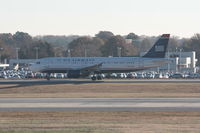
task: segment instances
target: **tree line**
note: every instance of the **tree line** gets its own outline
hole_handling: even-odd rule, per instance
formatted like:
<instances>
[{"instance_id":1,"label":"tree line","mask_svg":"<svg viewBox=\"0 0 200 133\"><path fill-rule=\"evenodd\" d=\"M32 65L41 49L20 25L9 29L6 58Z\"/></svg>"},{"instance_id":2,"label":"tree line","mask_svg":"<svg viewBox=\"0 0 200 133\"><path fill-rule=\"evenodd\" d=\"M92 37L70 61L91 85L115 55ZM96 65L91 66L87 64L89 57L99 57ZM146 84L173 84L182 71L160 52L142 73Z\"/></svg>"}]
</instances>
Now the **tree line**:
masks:
<instances>
[{"instance_id":1,"label":"tree line","mask_svg":"<svg viewBox=\"0 0 200 133\"><path fill-rule=\"evenodd\" d=\"M16 32L15 34L5 33L0 34L0 50L1 60L17 58L18 53L18 58L23 59L33 59L37 57L41 58L48 57L65 57L69 56L74 57L85 57L83 56L92 57L103 57L114 56L112 57L121 56L139 56L140 52L144 52L150 49L154 43L159 37L154 36L148 37L150 36L139 36L134 33L130 33L127 35L121 36L123 35L115 35L109 31L101 31L93 37L89 36L79 36L75 35L71 36L41 36L31 37L28 33L20 32ZM171 51L179 50L186 51L196 51L197 59L200 60L200 34L196 34L190 38L181 38L174 36L170 38L168 50ZM199 61L197 64L200 65Z\"/></svg>"}]
</instances>

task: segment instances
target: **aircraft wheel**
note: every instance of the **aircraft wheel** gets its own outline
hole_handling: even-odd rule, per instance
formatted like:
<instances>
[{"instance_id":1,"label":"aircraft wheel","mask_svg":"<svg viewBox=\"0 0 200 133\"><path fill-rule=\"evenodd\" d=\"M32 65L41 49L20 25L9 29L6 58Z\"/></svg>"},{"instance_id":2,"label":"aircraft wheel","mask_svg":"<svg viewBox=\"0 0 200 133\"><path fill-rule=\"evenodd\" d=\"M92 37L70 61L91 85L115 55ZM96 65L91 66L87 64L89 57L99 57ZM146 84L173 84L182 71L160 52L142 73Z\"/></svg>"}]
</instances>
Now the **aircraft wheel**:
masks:
<instances>
[{"instance_id":1,"label":"aircraft wheel","mask_svg":"<svg viewBox=\"0 0 200 133\"><path fill-rule=\"evenodd\" d=\"M102 80L102 78L99 74L99 76L97 76L97 80Z\"/></svg>"},{"instance_id":2,"label":"aircraft wheel","mask_svg":"<svg viewBox=\"0 0 200 133\"><path fill-rule=\"evenodd\" d=\"M48 75L46 77L49 82L50 79L50 74L46 74Z\"/></svg>"},{"instance_id":3,"label":"aircraft wheel","mask_svg":"<svg viewBox=\"0 0 200 133\"><path fill-rule=\"evenodd\" d=\"M91 79L94 81L96 81L97 77L96 76L92 76Z\"/></svg>"}]
</instances>

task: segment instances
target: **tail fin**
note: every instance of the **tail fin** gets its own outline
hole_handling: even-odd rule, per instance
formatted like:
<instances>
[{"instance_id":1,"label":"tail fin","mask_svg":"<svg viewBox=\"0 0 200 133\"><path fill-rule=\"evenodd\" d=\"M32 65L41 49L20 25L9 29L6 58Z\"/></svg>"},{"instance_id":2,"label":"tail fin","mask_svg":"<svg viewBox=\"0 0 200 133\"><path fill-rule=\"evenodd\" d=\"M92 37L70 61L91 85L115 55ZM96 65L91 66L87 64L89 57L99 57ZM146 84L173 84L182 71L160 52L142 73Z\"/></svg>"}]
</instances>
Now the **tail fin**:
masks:
<instances>
[{"instance_id":1,"label":"tail fin","mask_svg":"<svg viewBox=\"0 0 200 133\"><path fill-rule=\"evenodd\" d=\"M147 53L142 57L149 58L164 58L165 56L166 51L167 49L168 43L170 36L170 34L163 34L159 39L154 45L148 52L149 53Z\"/></svg>"}]
</instances>

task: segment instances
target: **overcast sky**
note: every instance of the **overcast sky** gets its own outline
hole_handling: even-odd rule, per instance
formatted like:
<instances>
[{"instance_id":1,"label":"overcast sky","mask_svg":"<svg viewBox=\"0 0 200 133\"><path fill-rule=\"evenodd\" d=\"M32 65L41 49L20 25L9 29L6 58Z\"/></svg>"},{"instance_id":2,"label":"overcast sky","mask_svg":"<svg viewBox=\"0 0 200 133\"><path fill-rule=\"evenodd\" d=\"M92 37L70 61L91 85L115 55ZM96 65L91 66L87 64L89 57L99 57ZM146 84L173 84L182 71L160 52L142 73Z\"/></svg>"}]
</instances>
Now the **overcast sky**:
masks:
<instances>
[{"instance_id":1,"label":"overcast sky","mask_svg":"<svg viewBox=\"0 0 200 133\"><path fill-rule=\"evenodd\" d=\"M14 33L17 31L21 31L26 32L32 35L72 35L94 35L100 31L104 30L113 32L115 34L125 35L131 32L133 32L139 35L159 35L163 33L170 33L182 37L191 37L196 33L200 33L200 0L0 0L0 33Z\"/></svg>"}]
</instances>

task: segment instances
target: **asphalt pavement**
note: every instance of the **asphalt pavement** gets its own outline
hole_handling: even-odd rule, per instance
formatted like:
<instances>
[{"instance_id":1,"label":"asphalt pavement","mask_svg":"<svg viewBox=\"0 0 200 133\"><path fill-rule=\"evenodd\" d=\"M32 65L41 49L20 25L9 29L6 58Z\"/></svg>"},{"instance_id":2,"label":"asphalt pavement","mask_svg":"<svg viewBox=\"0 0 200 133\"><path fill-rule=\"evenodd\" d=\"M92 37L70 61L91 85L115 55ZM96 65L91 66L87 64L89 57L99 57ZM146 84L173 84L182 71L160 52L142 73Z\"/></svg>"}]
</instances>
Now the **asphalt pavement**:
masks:
<instances>
[{"instance_id":1,"label":"asphalt pavement","mask_svg":"<svg viewBox=\"0 0 200 133\"><path fill-rule=\"evenodd\" d=\"M200 111L200 98L0 98L0 111L144 111L142 112L151 111L172 112L194 111Z\"/></svg>"},{"instance_id":2,"label":"asphalt pavement","mask_svg":"<svg viewBox=\"0 0 200 133\"><path fill-rule=\"evenodd\" d=\"M74 79L58 80L60 79L56 80L55 79L48 81L43 79L40 79L36 80L0 80L0 85L3 84L80 84L97 83L200 83L200 79L124 79L106 79L98 81L92 81L89 79Z\"/></svg>"}]
</instances>

